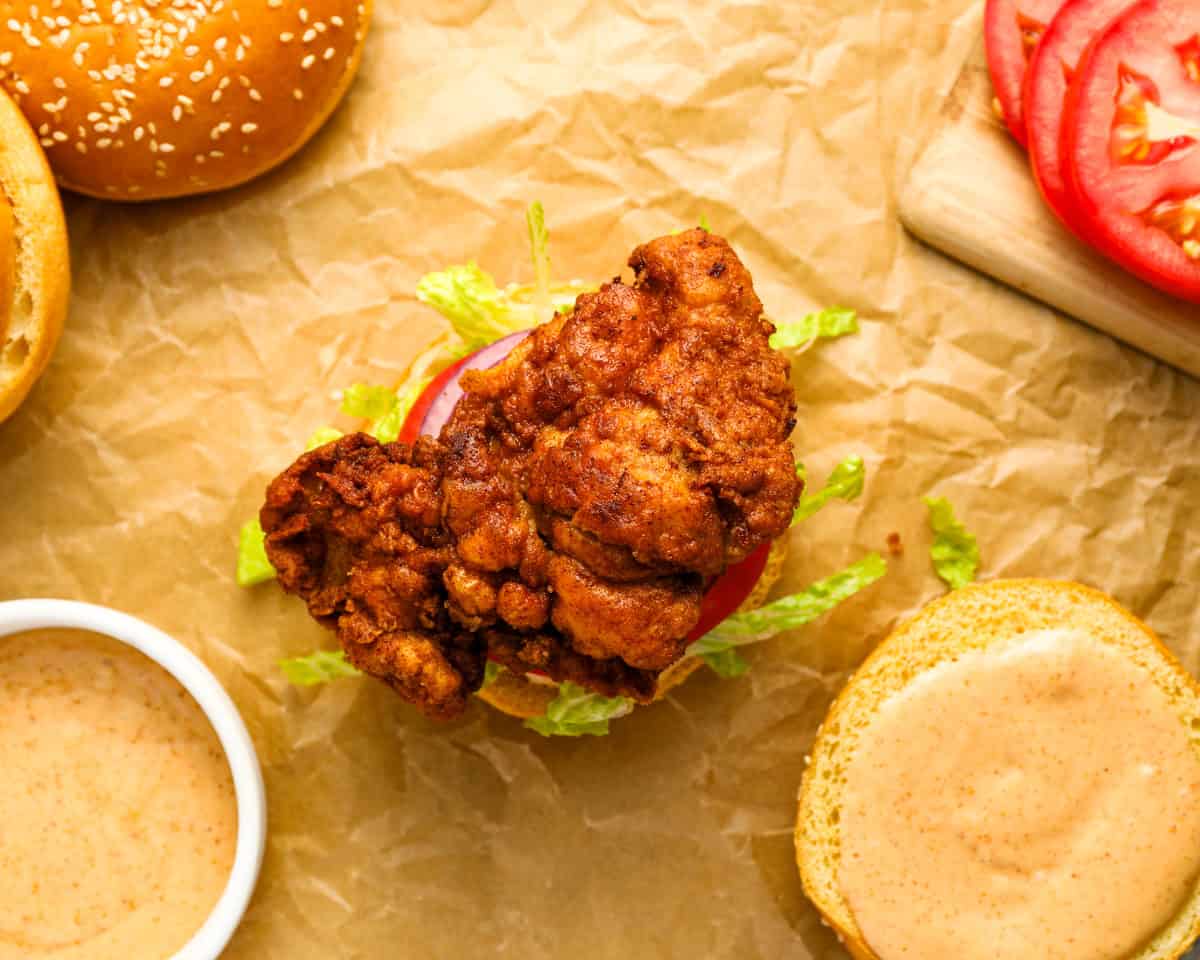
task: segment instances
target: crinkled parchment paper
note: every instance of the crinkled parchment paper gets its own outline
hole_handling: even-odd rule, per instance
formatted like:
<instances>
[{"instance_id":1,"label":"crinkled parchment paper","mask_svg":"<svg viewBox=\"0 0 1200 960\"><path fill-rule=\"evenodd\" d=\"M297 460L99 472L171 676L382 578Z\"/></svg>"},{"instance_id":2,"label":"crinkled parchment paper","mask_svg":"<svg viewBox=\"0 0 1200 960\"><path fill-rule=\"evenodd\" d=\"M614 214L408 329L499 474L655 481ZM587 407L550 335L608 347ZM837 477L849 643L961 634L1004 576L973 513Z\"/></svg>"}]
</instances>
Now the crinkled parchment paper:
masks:
<instances>
[{"instance_id":1,"label":"crinkled parchment paper","mask_svg":"<svg viewBox=\"0 0 1200 960\"><path fill-rule=\"evenodd\" d=\"M803 0L786 3L621 0L383 0L358 83L327 129L292 163L254 186L211 198L137 208L70 202L76 290L69 326L55 361L23 410L0 428L0 598L53 594L109 604L148 618L201 653L231 691L259 745L270 796L271 836L261 887L229 958L556 957L844 957L803 897L792 859L794 796L814 730L832 695L896 620L942 590L929 568L922 494L947 495L982 543L985 575L1071 576L1108 589L1149 621L1194 670L1199 663L1200 384L919 247L894 219L894 191L978 32L978 10L964 0ZM450 726L431 725L378 684L351 680L306 692L288 688L274 663L332 640L271 585L245 592L232 581L236 528L257 509L265 483L335 411L334 391L357 380L394 378L442 322L412 297L420 274L474 256L502 281L529 278L522 213L531 198L546 203L557 275L608 279L638 242L707 217L748 262L768 311L783 318L837 302L860 310L862 334L813 348L793 363L802 409L796 444L813 477L857 451L871 471L861 503L834 505L797 529L783 588L800 586L901 535L906 550L885 581L809 629L751 650L753 672L739 681L701 674L665 702L615 723L608 738L548 741L481 707Z\"/></svg>"}]
</instances>

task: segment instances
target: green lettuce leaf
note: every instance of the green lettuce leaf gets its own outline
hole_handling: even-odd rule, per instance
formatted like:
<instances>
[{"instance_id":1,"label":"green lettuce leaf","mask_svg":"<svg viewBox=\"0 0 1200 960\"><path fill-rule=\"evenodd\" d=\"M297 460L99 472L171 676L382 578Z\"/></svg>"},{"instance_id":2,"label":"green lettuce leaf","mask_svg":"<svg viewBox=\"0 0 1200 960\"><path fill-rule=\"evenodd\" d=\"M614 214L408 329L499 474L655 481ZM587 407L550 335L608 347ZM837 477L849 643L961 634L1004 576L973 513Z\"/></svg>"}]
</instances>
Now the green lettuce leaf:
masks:
<instances>
[{"instance_id":1,"label":"green lettuce leaf","mask_svg":"<svg viewBox=\"0 0 1200 960\"><path fill-rule=\"evenodd\" d=\"M425 275L417 284L417 299L432 306L448 320L457 335L473 349L478 349L508 334L532 325L537 317L527 306L522 308L497 287L493 277L475 263L472 262Z\"/></svg>"},{"instance_id":2,"label":"green lettuce leaf","mask_svg":"<svg viewBox=\"0 0 1200 960\"><path fill-rule=\"evenodd\" d=\"M485 664L484 680L480 688L485 688L495 681L499 675L505 668L498 663L489 660Z\"/></svg>"},{"instance_id":3,"label":"green lettuce leaf","mask_svg":"<svg viewBox=\"0 0 1200 960\"><path fill-rule=\"evenodd\" d=\"M806 491L802 496L794 513L793 524L813 515L833 499L852 501L862 493L865 477L865 466L861 457L851 456L839 463L831 473L824 487L812 495ZM803 479L805 475L803 465L797 464L798 475Z\"/></svg>"},{"instance_id":4,"label":"green lettuce leaf","mask_svg":"<svg viewBox=\"0 0 1200 960\"><path fill-rule=\"evenodd\" d=\"M386 415L394 408L397 398L394 390L386 386L357 383L343 391L341 411L354 418L375 420Z\"/></svg>"},{"instance_id":5,"label":"green lettuce leaf","mask_svg":"<svg viewBox=\"0 0 1200 960\"><path fill-rule=\"evenodd\" d=\"M702 213L699 218L699 227L706 232L711 233L711 228L707 216Z\"/></svg>"},{"instance_id":6,"label":"green lettuce leaf","mask_svg":"<svg viewBox=\"0 0 1200 960\"><path fill-rule=\"evenodd\" d=\"M385 414L373 421L368 432L382 443L389 443L396 440L413 406L433 377L416 376L406 381L394 395L396 401Z\"/></svg>"},{"instance_id":7,"label":"green lettuce leaf","mask_svg":"<svg viewBox=\"0 0 1200 960\"><path fill-rule=\"evenodd\" d=\"M781 350L802 347L819 338L835 338L858 332L859 328L856 311L848 308L832 307L808 315L797 321L776 321L777 331L770 337L770 344L772 348Z\"/></svg>"},{"instance_id":8,"label":"green lettuce leaf","mask_svg":"<svg viewBox=\"0 0 1200 960\"><path fill-rule=\"evenodd\" d=\"M343 678L359 676L360 672L347 661L342 651L317 651L306 656L282 660L279 665L286 678L291 684L299 686L311 686Z\"/></svg>"},{"instance_id":9,"label":"green lettuce leaf","mask_svg":"<svg viewBox=\"0 0 1200 960\"><path fill-rule=\"evenodd\" d=\"M343 435L342 431L332 427L324 426L315 431L306 443L305 448L306 452L310 451L342 437Z\"/></svg>"},{"instance_id":10,"label":"green lettuce leaf","mask_svg":"<svg viewBox=\"0 0 1200 960\"><path fill-rule=\"evenodd\" d=\"M559 736L606 735L609 731L609 720L627 715L634 708L634 701L624 697L606 698L569 682L565 682L560 685L558 697L549 704L545 716L526 720L524 725L544 736Z\"/></svg>"},{"instance_id":11,"label":"green lettuce leaf","mask_svg":"<svg viewBox=\"0 0 1200 960\"><path fill-rule=\"evenodd\" d=\"M236 571L236 581L240 586L249 587L275 578L276 573L267 556L265 548L265 533L256 517L242 525L239 532Z\"/></svg>"},{"instance_id":12,"label":"green lettuce leaf","mask_svg":"<svg viewBox=\"0 0 1200 960\"><path fill-rule=\"evenodd\" d=\"M976 539L956 517L952 506L947 499L929 497L924 500L929 512L929 522L934 539L930 552L934 567L939 577L953 589L958 589L974 581L980 562L979 548Z\"/></svg>"},{"instance_id":13,"label":"green lettuce leaf","mask_svg":"<svg viewBox=\"0 0 1200 960\"><path fill-rule=\"evenodd\" d=\"M749 671L750 665L735 649L731 648L720 652L701 654L701 660L721 677L727 679L743 676Z\"/></svg>"},{"instance_id":14,"label":"green lettuce leaf","mask_svg":"<svg viewBox=\"0 0 1200 960\"><path fill-rule=\"evenodd\" d=\"M535 301L543 307L549 304L550 275L549 236L545 221L544 207L536 201L529 206L526 214L531 254L535 277Z\"/></svg>"},{"instance_id":15,"label":"green lettuce leaf","mask_svg":"<svg viewBox=\"0 0 1200 960\"><path fill-rule=\"evenodd\" d=\"M782 632L808 624L850 597L879 580L887 571L886 561L878 554L872 553L836 574L812 584L801 592L780 598L756 610L734 614L688 647L687 654L699 656L722 653L738 646L764 641Z\"/></svg>"}]
</instances>

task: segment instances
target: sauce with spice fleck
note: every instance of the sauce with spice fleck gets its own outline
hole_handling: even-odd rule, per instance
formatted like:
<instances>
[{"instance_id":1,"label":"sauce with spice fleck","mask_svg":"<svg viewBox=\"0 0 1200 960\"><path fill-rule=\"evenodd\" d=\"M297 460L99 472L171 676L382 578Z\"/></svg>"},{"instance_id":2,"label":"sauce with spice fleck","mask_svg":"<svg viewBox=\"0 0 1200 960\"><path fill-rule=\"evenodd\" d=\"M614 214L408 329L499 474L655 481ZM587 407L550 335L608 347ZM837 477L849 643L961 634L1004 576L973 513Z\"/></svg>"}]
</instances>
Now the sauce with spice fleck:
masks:
<instances>
[{"instance_id":1,"label":"sauce with spice fleck","mask_svg":"<svg viewBox=\"0 0 1200 960\"><path fill-rule=\"evenodd\" d=\"M879 708L847 769L841 821L839 884L867 943L883 959L952 957L958 960L1115 960L1130 956L1173 920L1200 877L1200 756L1184 721L1146 670L1111 645L1073 628L1036 631L961 656L922 673Z\"/></svg>"},{"instance_id":2,"label":"sauce with spice fleck","mask_svg":"<svg viewBox=\"0 0 1200 960\"><path fill-rule=\"evenodd\" d=\"M230 770L219 742L201 708L170 674L137 651L113 639L77 630L40 630L0 638L0 951L0 960L47 958L63 960L166 960L199 929L221 895L232 868L237 836L236 800Z\"/></svg>"}]
</instances>

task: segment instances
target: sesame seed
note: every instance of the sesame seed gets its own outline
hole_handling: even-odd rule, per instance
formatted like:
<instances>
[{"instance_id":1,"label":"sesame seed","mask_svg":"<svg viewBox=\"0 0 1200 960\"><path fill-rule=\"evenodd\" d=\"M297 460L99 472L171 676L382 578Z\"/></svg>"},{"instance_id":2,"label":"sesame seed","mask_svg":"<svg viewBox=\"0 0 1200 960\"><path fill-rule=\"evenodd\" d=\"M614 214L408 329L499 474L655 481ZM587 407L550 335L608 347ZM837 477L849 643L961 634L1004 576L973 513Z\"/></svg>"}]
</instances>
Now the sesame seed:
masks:
<instances>
[{"instance_id":1,"label":"sesame seed","mask_svg":"<svg viewBox=\"0 0 1200 960\"><path fill-rule=\"evenodd\" d=\"M198 83L204 79L205 75L203 71L192 71L189 75L189 79L194 83Z\"/></svg>"},{"instance_id":2,"label":"sesame seed","mask_svg":"<svg viewBox=\"0 0 1200 960\"><path fill-rule=\"evenodd\" d=\"M12 62L13 55L11 51L5 51L0 54L0 65L7 66Z\"/></svg>"},{"instance_id":3,"label":"sesame seed","mask_svg":"<svg viewBox=\"0 0 1200 960\"><path fill-rule=\"evenodd\" d=\"M299 11L298 15L301 22L306 24L308 21L308 13L307 8L302 7Z\"/></svg>"},{"instance_id":4,"label":"sesame seed","mask_svg":"<svg viewBox=\"0 0 1200 960\"><path fill-rule=\"evenodd\" d=\"M172 107L172 118L177 124L182 118L182 107L177 104Z\"/></svg>"},{"instance_id":5,"label":"sesame seed","mask_svg":"<svg viewBox=\"0 0 1200 960\"><path fill-rule=\"evenodd\" d=\"M223 151L214 149L209 151L209 157L215 159L219 159L223 157L224 153Z\"/></svg>"},{"instance_id":6,"label":"sesame seed","mask_svg":"<svg viewBox=\"0 0 1200 960\"><path fill-rule=\"evenodd\" d=\"M257 102L261 102L263 98L260 92L256 89L253 88L249 90L248 94L251 100L253 100Z\"/></svg>"},{"instance_id":7,"label":"sesame seed","mask_svg":"<svg viewBox=\"0 0 1200 960\"><path fill-rule=\"evenodd\" d=\"M282 0L268 0L267 4L269 8L276 9L282 7Z\"/></svg>"},{"instance_id":8,"label":"sesame seed","mask_svg":"<svg viewBox=\"0 0 1200 960\"><path fill-rule=\"evenodd\" d=\"M294 37L294 34L290 32L284 32L279 35L280 41L285 44L289 43Z\"/></svg>"},{"instance_id":9,"label":"sesame seed","mask_svg":"<svg viewBox=\"0 0 1200 960\"><path fill-rule=\"evenodd\" d=\"M48 137L44 137L39 140L42 147L49 148L54 146L54 141Z\"/></svg>"},{"instance_id":10,"label":"sesame seed","mask_svg":"<svg viewBox=\"0 0 1200 960\"><path fill-rule=\"evenodd\" d=\"M213 91L210 98L211 102L215 104L215 103L219 102L222 96L222 91L219 89Z\"/></svg>"},{"instance_id":11,"label":"sesame seed","mask_svg":"<svg viewBox=\"0 0 1200 960\"><path fill-rule=\"evenodd\" d=\"M168 143L160 143L159 146L159 150L163 153L169 153L173 152L175 148L172 144Z\"/></svg>"},{"instance_id":12,"label":"sesame seed","mask_svg":"<svg viewBox=\"0 0 1200 960\"><path fill-rule=\"evenodd\" d=\"M66 90L66 84L65 80L61 77L54 77L52 81L53 86L57 89L62 90Z\"/></svg>"},{"instance_id":13,"label":"sesame seed","mask_svg":"<svg viewBox=\"0 0 1200 960\"><path fill-rule=\"evenodd\" d=\"M323 59L327 61L331 59L335 54L335 50L333 47L329 47L324 51L323 55Z\"/></svg>"},{"instance_id":14,"label":"sesame seed","mask_svg":"<svg viewBox=\"0 0 1200 960\"><path fill-rule=\"evenodd\" d=\"M62 131L56 131L52 134L54 141L59 142L65 142L69 139L67 134Z\"/></svg>"},{"instance_id":15,"label":"sesame seed","mask_svg":"<svg viewBox=\"0 0 1200 960\"><path fill-rule=\"evenodd\" d=\"M220 36L214 43L214 49L218 51L223 51L227 45L228 41L225 36Z\"/></svg>"},{"instance_id":16,"label":"sesame seed","mask_svg":"<svg viewBox=\"0 0 1200 960\"><path fill-rule=\"evenodd\" d=\"M106 137L97 139L96 146L101 149L107 149L112 143L111 138Z\"/></svg>"},{"instance_id":17,"label":"sesame seed","mask_svg":"<svg viewBox=\"0 0 1200 960\"><path fill-rule=\"evenodd\" d=\"M185 47L184 52L187 57L193 57L198 55L200 48L196 45L189 45Z\"/></svg>"},{"instance_id":18,"label":"sesame seed","mask_svg":"<svg viewBox=\"0 0 1200 960\"><path fill-rule=\"evenodd\" d=\"M249 134L254 132L258 129L258 125L256 123L249 122L241 124L241 133Z\"/></svg>"},{"instance_id":19,"label":"sesame seed","mask_svg":"<svg viewBox=\"0 0 1200 960\"><path fill-rule=\"evenodd\" d=\"M302 69L309 69L315 61L315 55L309 54L303 58L300 65Z\"/></svg>"},{"instance_id":20,"label":"sesame seed","mask_svg":"<svg viewBox=\"0 0 1200 960\"><path fill-rule=\"evenodd\" d=\"M293 97L298 101L302 100L304 95L302 90L299 88L295 88L293 91Z\"/></svg>"},{"instance_id":21,"label":"sesame seed","mask_svg":"<svg viewBox=\"0 0 1200 960\"><path fill-rule=\"evenodd\" d=\"M134 130L133 134L133 138L135 142L139 141L143 138L144 134L144 127L138 125Z\"/></svg>"},{"instance_id":22,"label":"sesame seed","mask_svg":"<svg viewBox=\"0 0 1200 960\"><path fill-rule=\"evenodd\" d=\"M344 26L344 22L343 18L338 15L334 15L330 17L330 23L334 26L340 28Z\"/></svg>"},{"instance_id":23,"label":"sesame seed","mask_svg":"<svg viewBox=\"0 0 1200 960\"><path fill-rule=\"evenodd\" d=\"M327 28L324 22L319 21L314 24L314 26L318 33L322 33L326 32Z\"/></svg>"},{"instance_id":24,"label":"sesame seed","mask_svg":"<svg viewBox=\"0 0 1200 960\"><path fill-rule=\"evenodd\" d=\"M302 37L302 42L307 43L311 42L317 36L317 32L314 28L310 28L306 30Z\"/></svg>"},{"instance_id":25,"label":"sesame seed","mask_svg":"<svg viewBox=\"0 0 1200 960\"><path fill-rule=\"evenodd\" d=\"M75 142L75 149L81 154L86 154L87 150L87 146L84 142L80 140Z\"/></svg>"},{"instance_id":26,"label":"sesame seed","mask_svg":"<svg viewBox=\"0 0 1200 960\"><path fill-rule=\"evenodd\" d=\"M243 74L239 74L238 79L239 82L244 88L248 89L252 86L249 77Z\"/></svg>"}]
</instances>

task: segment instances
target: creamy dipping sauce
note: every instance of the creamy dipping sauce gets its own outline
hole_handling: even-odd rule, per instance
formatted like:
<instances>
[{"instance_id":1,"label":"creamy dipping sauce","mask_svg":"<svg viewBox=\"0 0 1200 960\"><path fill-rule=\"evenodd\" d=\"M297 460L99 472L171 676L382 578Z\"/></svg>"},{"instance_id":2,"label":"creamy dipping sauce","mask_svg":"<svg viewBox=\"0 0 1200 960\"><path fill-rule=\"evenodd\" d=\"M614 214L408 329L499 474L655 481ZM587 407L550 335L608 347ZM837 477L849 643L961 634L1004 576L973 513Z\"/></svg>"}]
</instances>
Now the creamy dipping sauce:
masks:
<instances>
[{"instance_id":1,"label":"creamy dipping sauce","mask_svg":"<svg viewBox=\"0 0 1200 960\"><path fill-rule=\"evenodd\" d=\"M841 821L840 888L866 941L882 960L953 958L960 960L1119 960L1142 946L1173 919L1200 877L1200 762L1185 725L1144 671L1115 650L1075 630L1047 630L1016 637L1006 646L973 652L928 671L882 705L848 767Z\"/></svg>"},{"instance_id":2,"label":"creamy dipping sauce","mask_svg":"<svg viewBox=\"0 0 1200 960\"><path fill-rule=\"evenodd\" d=\"M192 937L217 902L232 869L237 833L235 794L226 757L204 713L182 686L156 663L115 640L82 631L41 630L0 639L0 960L52 957L63 960L166 960Z\"/></svg>"}]
</instances>

